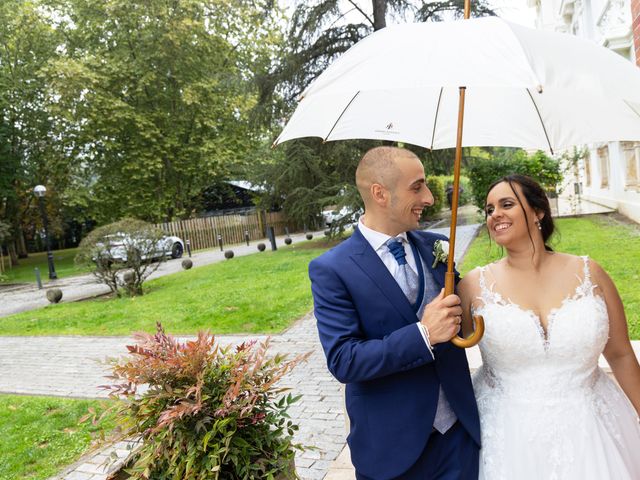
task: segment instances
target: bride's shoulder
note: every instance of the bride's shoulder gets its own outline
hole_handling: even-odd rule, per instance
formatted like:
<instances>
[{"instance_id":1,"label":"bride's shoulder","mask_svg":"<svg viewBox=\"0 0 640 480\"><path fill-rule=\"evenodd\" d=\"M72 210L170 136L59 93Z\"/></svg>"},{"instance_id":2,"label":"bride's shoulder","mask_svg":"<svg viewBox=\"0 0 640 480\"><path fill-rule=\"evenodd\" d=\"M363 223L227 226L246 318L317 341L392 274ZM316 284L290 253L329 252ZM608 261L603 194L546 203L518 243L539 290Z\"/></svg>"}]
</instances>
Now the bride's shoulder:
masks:
<instances>
[{"instance_id":1,"label":"bride's shoulder","mask_svg":"<svg viewBox=\"0 0 640 480\"><path fill-rule=\"evenodd\" d=\"M558 252L553 252L554 263L555 268L565 271L570 270L577 270L582 271L585 267L589 267L589 271L593 265L597 265L595 261L591 259L588 255L574 255L570 253Z\"/></svg>"},{"instance_id":2,"label":"bride's shoulder","mask_svg":"<svg viewBox=\"0 0 640 480\"><path fill-rule=\"evenodd\" d=\"M477 266L464 275L461 281L465 281L468 283L478 284L481 279L485 277L487 269L492 269L499 268L501 263L502 263L503 259L499 259L491 263L481 266Z\"/></svg>"},{"instance_id":3,"label":"bride's shoulder","mask_svg":"<svg viewBox=\"0 0 640 480\"><path fill-rule=\"evenodd\" d=\"M459 286L462 290L476 290L479 288L481 280L484 278L485 272L488 265L482 266L477 266L465 274L460 281Z\"/></svg>"},{"instance_id":4,"label":"bride's shoulder","mask_svg":"<svg viewBox=\"0 0 640 480\"><path fill-rule=\"evenodd\" d=\"M552 254L554 259L555 267L564 269L573 266L582 268L586 263L590 264L591 262L588 256L580 256L572 254L561 252L557 252L553 251Z\"/></svg>"},{"instance_id":5,"label":"bride's shoulder","mask_svg":"<svg viewBox=\"0 0 640 480\"><path fill-rule=\"evenodd\" d=\"M463 285L477 284L479 280L481 273L482 267L479 266L464 274L459 284L465 286Z\"/></svg>"},{"instance_id":6,"label":"bride's shoulder","mask_svg":"<svg viewBox=\"0 0 640 480\"><path fill-rule=\"evenodd\" d=\"M572 271L579 275L580 273L589 275L594 283L597 283L604 278L608 278L608 275L602 267L593 259L587 255L582 255L580 256L566 253L554 252L554 256L556 259L555 269L561 271Z\"/></svg>"}]
</instances>

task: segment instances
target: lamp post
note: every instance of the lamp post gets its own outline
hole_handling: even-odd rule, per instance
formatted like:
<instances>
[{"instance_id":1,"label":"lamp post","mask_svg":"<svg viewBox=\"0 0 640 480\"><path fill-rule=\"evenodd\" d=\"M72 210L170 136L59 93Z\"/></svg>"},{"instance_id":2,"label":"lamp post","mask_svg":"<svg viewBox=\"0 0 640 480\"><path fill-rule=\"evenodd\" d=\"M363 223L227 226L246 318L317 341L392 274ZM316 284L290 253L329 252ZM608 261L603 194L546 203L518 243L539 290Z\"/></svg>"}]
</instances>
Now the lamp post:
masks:
<instances>
[{"instance_id":1,"label":"lamp post","mask_svg":"<svg viewBox=\"0 0 640 480\"><path fill-rule=\"evenodd\" d=\"M48 220L44 203L44 197L46 193L46 188L42 185L37 185L34 189L34 193L38 198L39 206L43 222L45 233L45 241L47 252L48 265L49 275L49 279L57 279L57 275L55 271L53 260L53 256L51 250L50 240L48 230Z\"/></svg>"}]
</instances>

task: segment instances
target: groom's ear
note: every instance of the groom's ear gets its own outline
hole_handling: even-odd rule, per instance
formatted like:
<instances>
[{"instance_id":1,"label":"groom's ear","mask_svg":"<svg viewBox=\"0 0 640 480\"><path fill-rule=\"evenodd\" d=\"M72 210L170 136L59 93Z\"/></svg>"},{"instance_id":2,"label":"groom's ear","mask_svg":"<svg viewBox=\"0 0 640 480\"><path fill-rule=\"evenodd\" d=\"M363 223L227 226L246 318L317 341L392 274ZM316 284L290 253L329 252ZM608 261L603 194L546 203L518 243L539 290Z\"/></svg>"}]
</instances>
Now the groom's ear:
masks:
<instances>
[{"instance_id":1,"label":"groom's ear","mask_svg":"<svg viewBox=\"0 0 640 480\"><path fill-rule=\"evenodd\" d=\"M380 206L383 206L387 204L389 196L388 190L381 184L377 183L373 183L370 190L371 196L374 202Z\"/></svg>"}]
</instances>

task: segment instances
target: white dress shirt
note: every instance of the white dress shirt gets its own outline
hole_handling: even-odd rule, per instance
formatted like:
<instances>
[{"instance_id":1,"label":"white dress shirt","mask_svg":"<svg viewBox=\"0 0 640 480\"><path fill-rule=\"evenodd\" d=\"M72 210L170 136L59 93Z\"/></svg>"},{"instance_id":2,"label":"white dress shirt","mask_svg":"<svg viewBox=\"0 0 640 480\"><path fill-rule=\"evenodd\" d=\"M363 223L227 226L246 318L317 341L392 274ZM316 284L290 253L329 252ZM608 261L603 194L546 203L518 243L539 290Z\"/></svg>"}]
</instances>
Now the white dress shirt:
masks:
<instances>
[{"instance_id":1,"label":"white dress shirt","mask_svg":"<svg viewBox=\"0 0 640 480\"><path fill-rule=\"evenodd\" d=\"M374 230L364 225L363 220L364 216L360 216L358 228L360 232L371 246L394 278L398 277L400 267L397 261L385 243L392 238L402 237L404 240L402 243L404 248L408 265L418 274L416 261L405 231L394 237ZM427 328L420 322L415 323L426 345L433 358L435 358L433 352L430 342Z\"/></svg>"}]
</instances>

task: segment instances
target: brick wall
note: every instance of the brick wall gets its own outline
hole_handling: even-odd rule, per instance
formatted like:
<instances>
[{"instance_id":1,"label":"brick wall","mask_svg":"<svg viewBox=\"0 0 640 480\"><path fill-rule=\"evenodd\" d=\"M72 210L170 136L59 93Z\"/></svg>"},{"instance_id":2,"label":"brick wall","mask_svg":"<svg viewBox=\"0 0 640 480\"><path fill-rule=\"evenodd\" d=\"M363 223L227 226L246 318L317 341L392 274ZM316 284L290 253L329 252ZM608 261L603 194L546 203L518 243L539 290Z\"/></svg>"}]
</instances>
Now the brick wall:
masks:
<instances>
[{"instance_id":1,"label":"brick wall","mask_svg":"<svg viewBox=\"0 0 640 480\"><path fill-rule=\"evenodd\" d=\"M640 67L640 0L631 0L632 20L632 24L634 45L636 62Z\"/></svg>"}]
</instances>

